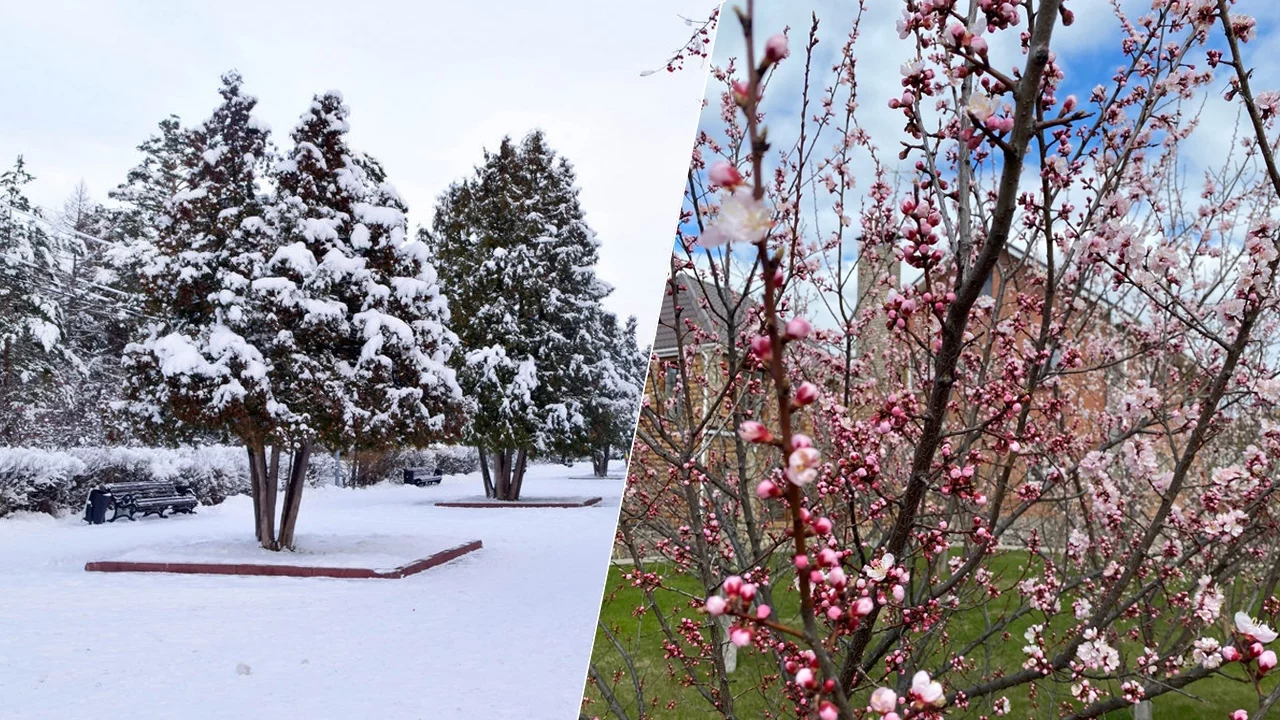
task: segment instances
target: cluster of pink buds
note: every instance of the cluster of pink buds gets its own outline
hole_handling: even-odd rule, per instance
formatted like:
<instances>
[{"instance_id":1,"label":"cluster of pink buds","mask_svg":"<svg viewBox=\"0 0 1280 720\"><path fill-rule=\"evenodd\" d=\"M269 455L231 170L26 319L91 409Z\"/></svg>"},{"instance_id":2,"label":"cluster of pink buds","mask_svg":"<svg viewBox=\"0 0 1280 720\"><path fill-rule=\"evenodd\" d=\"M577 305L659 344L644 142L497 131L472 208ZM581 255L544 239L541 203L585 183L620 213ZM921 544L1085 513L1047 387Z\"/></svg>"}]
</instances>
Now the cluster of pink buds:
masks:
<instances>
[{"instance_id":1,"label":"cluster of pink buds","mask_svg":"<svg viewBox=\"0 0 1280 720\"><path fill-rule=\"evenodd\" d=\"M728 612L736 616L764 620L771 616L771 608L766 605L757 605L753 612L750 607L758 591L757 585L744 581L740 576L730 576L721 584L725 596L714 595L707 598L704 604L705 611L712 616L720 616ZM729 628L729 639L736 647L744 647L752 642L754 635L752 627L746 624L735 624Z\"/></svg>"},{"instance_id":2,"label":"cluster of pink buds","mask_svg":"<svg viewBox=\"0 0 1280 720\"><path fill-rule=\"evenodd\" d=\"M946 35L956 48L967 48L981 56L986 56L988 49L987 41L981 36L986 26L983 21L979 20L971 27L967 27L957 22L949 26L946 31Z\"/></svg>"},{"instance_id":3,"label":"cluster of pink buds","mask_svg":"<svg viewBox=\"0 0 1280 720\"><path fill-rule=\"evenodd\" d=\"M900 206L904 216L902 234L908 243L903 252L903 261L914 267L923 269L940 261L943 256L942 251L936 248L939 238L935 231L942 222L941 214L926 200L917 201L913 198L905 198Z\"/></svg>"},{"instance_id":4,"label":"cluster of pink buds","mask_svg":"<svg viewBox=\"0 0 1280 720\"><path fill-rule=\"evenodd\" d=\"M1018 10L1019 3L1010 0L980 0L979 7L983 13L987 29L992 32L1020 24L1020 14Z\"/></svg>"}]
</instances>

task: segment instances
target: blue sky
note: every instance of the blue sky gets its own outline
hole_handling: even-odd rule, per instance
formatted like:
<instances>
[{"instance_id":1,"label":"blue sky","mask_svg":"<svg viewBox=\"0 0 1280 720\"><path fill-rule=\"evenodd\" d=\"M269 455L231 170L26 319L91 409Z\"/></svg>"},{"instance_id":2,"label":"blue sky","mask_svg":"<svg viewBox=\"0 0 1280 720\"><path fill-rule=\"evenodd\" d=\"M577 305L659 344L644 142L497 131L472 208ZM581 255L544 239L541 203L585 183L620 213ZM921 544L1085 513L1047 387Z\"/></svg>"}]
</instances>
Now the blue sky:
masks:
<instances>
[{"instance_id":1,"label":"blue sky","mask_svg":"<svg viewBox=\"0 0 1280 720\"><path fill-rule=\"evenodd\" d=\"M637 314L642 328L653 328L666 269L671 216L677 210L705 76L698 62L681 74L640 74L661 66L692 32L681 17L706 18L716 0L646 0L619 11L613 3L582 0L531 3L520 0L349 3L335 0L176 2L50 0L5 4L0 63L13 70L0 76L0 163L8 167L20 153L37 179L28 193L38 205L58 207L82 178L98 200L139 160L134 150L170 112L190 123L201 121L215 108L220 74L235 67L244 75L246 90L260 98L258 114L272 126L274 142L281 146L313 93L339 88L352 110L352 145L379 158L410 207L411 224L429 223L436 195L482 160L482 148L496 146L503 134L521 135L536 126L546 130L550 144L576 165L586 216L603 243L598 274L617 288L606 304L621 315Z\"/></svg>"}]
</instances>

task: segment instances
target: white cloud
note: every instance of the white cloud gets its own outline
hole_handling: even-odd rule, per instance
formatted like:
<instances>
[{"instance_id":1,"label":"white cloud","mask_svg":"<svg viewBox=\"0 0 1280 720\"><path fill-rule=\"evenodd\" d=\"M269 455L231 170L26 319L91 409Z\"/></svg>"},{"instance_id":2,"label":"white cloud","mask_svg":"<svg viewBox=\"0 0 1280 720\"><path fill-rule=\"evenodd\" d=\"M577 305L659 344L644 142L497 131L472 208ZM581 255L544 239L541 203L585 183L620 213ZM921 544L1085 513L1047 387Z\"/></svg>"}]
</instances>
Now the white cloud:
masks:
<instances>
[{"instance_id":1,"label":"white cloud","mask_svg":"<svg viewBox=\"0 0 1280 720\"><path fill-rule=\"evenodd\" d=\"M351 3L328 0L304 3L219 2L149 3L138 1L120 3L64 2L23 3L5 9L6 42L0 46L0 63L12 69L0 81L5 110L0 123L0 166L22 153L37 178L29 193L39 205L58 206L81 178L100 200L138 160L134 148L171 112L190 124L206 117L216 105L219 75L238 68L281 146L313 93L339 88L352 109L352 145L379 158L409 206L412 224L429 224L436 196L481 161L483 147L495 148L503 134L521 135L536 126L545 129L550 143L576 166L587 218L603 241L599 275L617 288L606 304L621 315L637 314L644 329L654 326L704 81L703 67L694 61L684 73L640 77L641 72L660 67L691 33L680 17L704 18L714 6L713 0L651 0L623 5L586 0L534 3L517 0L485 2Z\"/></svg>"}]
</instances>

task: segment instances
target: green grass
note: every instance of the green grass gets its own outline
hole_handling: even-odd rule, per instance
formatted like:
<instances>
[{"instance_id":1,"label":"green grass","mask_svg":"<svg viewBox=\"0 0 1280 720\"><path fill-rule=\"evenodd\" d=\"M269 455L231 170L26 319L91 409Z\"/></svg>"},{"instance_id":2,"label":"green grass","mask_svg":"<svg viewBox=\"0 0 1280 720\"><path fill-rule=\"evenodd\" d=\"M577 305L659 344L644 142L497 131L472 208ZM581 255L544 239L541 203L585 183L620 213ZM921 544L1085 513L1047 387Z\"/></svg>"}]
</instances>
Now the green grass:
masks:
<instances>
[{"instance_id":1,"label":"green grass","mask_svg":"<svg viewBox=\"0 0 1280 720\"><path fill-rule=\"evenodd\" d=\"M623 576L628 568L611 567L600 620L627 650L642 680L646 703L653 713L656 698L659 717L684 718L720 717L694 688L679 682L685 673L677 661L664 659L665 636L653 614L634 612L647 604L642 590L630 586ZM1251 684L1237 680L1244 677L1237 664L1228 670L1236 679L1215 675L1188 686L1182 693L1170 692L1153 699L1154 720L1224 719L1236 708L1256 708L1256 695ZM749 649L738 652L738 663L732 679L736 715L743 719L768 717L768 704L755 688L763 677L778 672L765 654ZM1044 620L1038 612L1012 623L1007 640L996 634L968 656L981 667L1004 668L1010 673L1022 668L1025 629ZM1056 703L1071 699L1068 683L1044 682L1035 685L1035 699L1029 697L1030 684L1005 691L1014 708L1009 718L1057 718ZM959 612L945 626L951 637L947 652L956 650L981 634L988 620L1016 606L1020 600L1013 590L983 607ZM671 568L649 566L647 570L663 572L665 585L674 589L657 592L657 603L673 624L685 616L701 623L706 618L690 608L688 595L701 596L701 587L694 578L667 573ZM612 682L614 672L626 668L620 654L603 630L598 630L592 659L602 676ZM1024 574L1028 555L1010 552L996 556L988 567L1001 579L997 585L1007 589ZM777 591L774 598L776 617L784 622L796 619L798 598L795 592ZM613 687L620 702L634 714L635 696L630 675L622 674ZM607 717L608 706L597 689L588 684L586 714ZM989 709L994 697L966 712L951 710L947 718L977 718ZM1125 642L1118 647L1129 666L1142 649L1141 643ZM1061 634L1070 630L1069 617L1061 613L1047 632ZM1126 709L1105 716L1110 720L1129 720L1133 711ZM1264 681L1265 690L1275 687L1275 676ZM855 704L865 705L866 698L856 697ZM936 653L937 663L945 655ZM1066 608L1070 599L1061 600ZM770 694L780 697L776 689Z\"/></svg>"}]
</instances>

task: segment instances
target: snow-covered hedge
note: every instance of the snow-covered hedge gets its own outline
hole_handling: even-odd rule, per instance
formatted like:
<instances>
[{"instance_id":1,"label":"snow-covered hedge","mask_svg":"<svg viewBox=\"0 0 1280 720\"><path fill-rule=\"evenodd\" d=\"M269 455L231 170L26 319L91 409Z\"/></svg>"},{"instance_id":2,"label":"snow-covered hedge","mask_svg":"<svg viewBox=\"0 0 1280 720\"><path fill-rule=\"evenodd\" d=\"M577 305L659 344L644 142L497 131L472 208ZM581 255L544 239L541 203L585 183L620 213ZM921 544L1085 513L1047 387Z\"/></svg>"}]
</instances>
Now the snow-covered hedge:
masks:
<instances>
[{"instance_id":1,"label":"snow-covered hedge","mask_svg":"<svg viewBox=\"0 0 1280 720\"><path fill-rule=\"evenodd\" d=\"M188 448L94 447L57 451L15 447L0 447L0 517L16 511L31 511L51 514L81 510L91 488L101 483L150 480L173 480L190 484L203 504L218 504L228 496L250 493L246 450L235 446L202 446ZM377 463L375 475L365 478L366 483L400 480L405 467L436 467L446 475L471 473L478 469L478 458L473 448L441 446L435 448L389 453L386 462ZM333 455L315 453L310 464L308 480L312 486L332 484L334 476ZM343 479L348 482L350 468L344 456ZM282 475L286 474L288 458L282 459Z\"/></svg>"},{"instance_id":2,"label":"snow-covered hedge","mask_svg":"<svg viewBox=\"0 0 1280 720\"><path fill-rule=\"evenodd\" d=\"M240 448L221 445L180 449L119 447L105 448L79 448L63 451L55 451L27 448L0 448L0 516L21 510L56 514L62 510L77 510L83 505L91 488L101 483L152 480L173 480L189 484L204 504L216 504L229 496L249 491L246 453Z\"/></svg>"}]
</instances>

